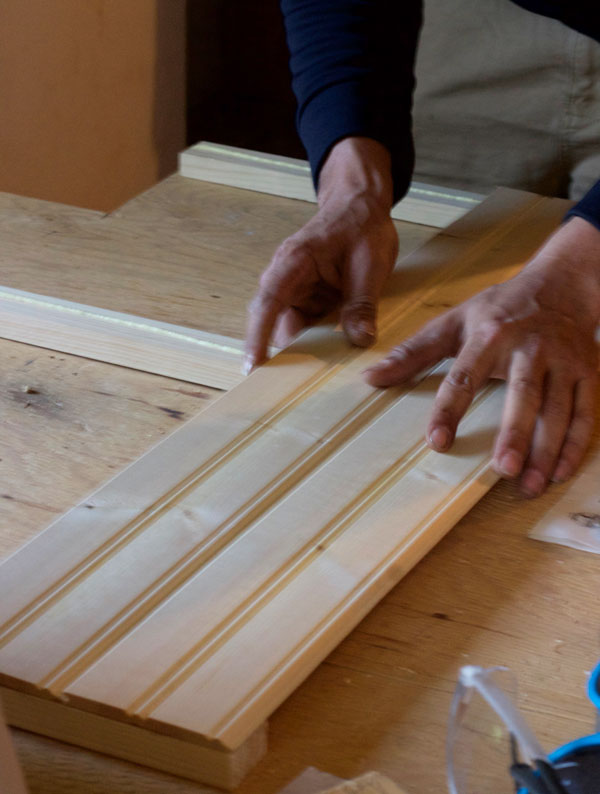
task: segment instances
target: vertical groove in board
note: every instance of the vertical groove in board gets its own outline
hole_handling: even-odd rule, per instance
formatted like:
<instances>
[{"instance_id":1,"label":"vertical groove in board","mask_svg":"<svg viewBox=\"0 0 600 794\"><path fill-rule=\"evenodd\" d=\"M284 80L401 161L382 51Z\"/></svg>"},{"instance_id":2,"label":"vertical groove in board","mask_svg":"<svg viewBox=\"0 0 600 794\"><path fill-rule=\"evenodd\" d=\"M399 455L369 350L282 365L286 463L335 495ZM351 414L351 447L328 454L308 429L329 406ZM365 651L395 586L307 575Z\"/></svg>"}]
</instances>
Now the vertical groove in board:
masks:
<instances>
[{"instance_id":1,"label":"vertical groove in board","mask_svg":"<svg viewBox=\"0 0 600 794\"><path fill-rule=\"evenodd\" d=\"M443 456L428 450L422 436L445 363L407 388L378 393L360 379L360 370L377 360L384 350L444 310L489 285L513 275L558 218L559 204L509 190L485 204L451 230L412 255L407 267L424 267L424 280L383 299L379 342L372 350L349 349L340 332L322 326L308 331L292 346L137 461L0 567L0 682L64 701L73 711L185 740L215 741L234 752L367 610L417 561L495 480L486 467L502 398L501 388L487 388L474 402L451 453Z\"/></svg>"}]
</instances>

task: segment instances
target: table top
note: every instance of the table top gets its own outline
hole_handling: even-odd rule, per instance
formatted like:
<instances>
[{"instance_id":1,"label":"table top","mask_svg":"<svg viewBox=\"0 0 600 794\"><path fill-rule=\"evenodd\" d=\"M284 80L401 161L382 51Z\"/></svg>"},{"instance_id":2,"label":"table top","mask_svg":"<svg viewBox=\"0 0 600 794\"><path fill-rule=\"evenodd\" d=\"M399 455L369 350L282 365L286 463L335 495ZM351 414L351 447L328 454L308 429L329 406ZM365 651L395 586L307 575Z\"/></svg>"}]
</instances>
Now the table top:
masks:
<instances>
[{"instance_id":1,"label":"table top","mask_svg":"<svg viewBox=\"0 0 600 794\"><path fill-rule=\"evenodd\" d=\"M599 652L596 598L600 581L596 556L527 539L527 532L559 497L566 486L554 486L540 500L524 501L513 484L500 482L411 573L402 580L277 711L270 720L270 750L240 788L239 794L274 794L309 765L345 779L375 768L398 782L411 794L445 791L444 748L448 709L459 666L466 663L509 665L519 679L521 707L547 749L593 730L593 713L585 695L586 673L595 665ZM175 175L110 215L0 194L0 284L239 337L243 335L246 306L259 274L278 243L312 216L314 205L190 180ZM5 558L96 487L218 396L216 390L0 339L0 556ZM209 792L205 787L19 731L13 733L32 792L99 794L125 792ZM426 227L398 222L403 254L436 233Z\"/></svg>"}]
</instances>

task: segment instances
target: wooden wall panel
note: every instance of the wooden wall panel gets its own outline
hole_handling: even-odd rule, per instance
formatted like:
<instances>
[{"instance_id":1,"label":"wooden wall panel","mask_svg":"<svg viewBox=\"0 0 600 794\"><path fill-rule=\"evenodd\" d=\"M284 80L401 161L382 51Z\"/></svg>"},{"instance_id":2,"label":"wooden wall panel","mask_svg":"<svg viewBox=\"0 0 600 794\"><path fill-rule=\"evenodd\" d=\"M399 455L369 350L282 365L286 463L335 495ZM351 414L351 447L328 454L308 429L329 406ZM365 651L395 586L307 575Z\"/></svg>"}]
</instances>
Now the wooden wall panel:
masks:
<instances>
[{"instance_id":1,"label":"wooden wall panel","mask_svg":"<svg viewBox=\"0 0 600 794\"><path fill-rule=\"evenodd\" d=\"M429 451L422 436L445 363L409 388L379 391L363 383L359 372L428 319L488 285L513 275L564 214L565 202L504 190L411 256L405 266L421 266L423 280L382 300L379 343L370 351L347 347L339 330L321 326L305 332L300 339L62 518L0 568L0 684L16 693L8 717L21 727L86 744L85 725L112 721L119 737L138 731L158 743L165 737L210 750L200 770L182 763L178 772L207 782L224 781L231 758L230 783L256 756L256 737L270 714L370 609L495 482L488 460L501 409L502 389L490 385L477 398L449 455ZM115 741L112 731L91 729L98 749L131 758L130 740Z\"/></svg>"}]
</instances>

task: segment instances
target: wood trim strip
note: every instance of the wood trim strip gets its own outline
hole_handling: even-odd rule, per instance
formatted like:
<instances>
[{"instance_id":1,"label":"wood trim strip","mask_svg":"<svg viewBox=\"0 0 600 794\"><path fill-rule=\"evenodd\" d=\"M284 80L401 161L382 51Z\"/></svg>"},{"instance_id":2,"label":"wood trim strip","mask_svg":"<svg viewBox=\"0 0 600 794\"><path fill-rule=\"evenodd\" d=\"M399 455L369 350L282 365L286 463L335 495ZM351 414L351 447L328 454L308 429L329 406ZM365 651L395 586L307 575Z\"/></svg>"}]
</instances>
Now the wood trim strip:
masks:
<instances>
[{"instance_id":1,"label":"wood trim strip","mask_svg":"<svg viewBox=\"0 0 600 794\"><path fill-rule=\"evenodd\" d=\"M183 176L229 186L312 202L316 201L308 161L288 157L271 155L210 142L200 142L179 154L179 173ZM481 202L484 196L464 191L413 182L406 197L394 207L391 214L394 219L441 228L445 228Z\"/></svg>"},{"instance_id":2,"label":"wood trim strip","mask_svg":"<svg viewBox=\"0 0 600 794\"><path fill-rule=\"evenodd\" d=\"M243 355L243 341L232 338L136 316L0 286L0 337L37 346L149 372L220 389L229 389L242 381L241 366Z\"/></svg>"}]
</instances>

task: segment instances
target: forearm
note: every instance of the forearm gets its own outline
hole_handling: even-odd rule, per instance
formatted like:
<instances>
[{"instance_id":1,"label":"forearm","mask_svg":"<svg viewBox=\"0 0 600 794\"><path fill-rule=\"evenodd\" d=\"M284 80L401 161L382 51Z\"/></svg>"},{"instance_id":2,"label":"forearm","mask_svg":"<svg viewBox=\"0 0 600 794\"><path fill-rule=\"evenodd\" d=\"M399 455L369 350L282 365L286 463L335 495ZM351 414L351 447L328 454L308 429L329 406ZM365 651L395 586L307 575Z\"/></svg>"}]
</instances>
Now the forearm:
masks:
<instances>
[{"instance_id":1,"label":"forearm","mask_svg":"<svg viewBox=\"0 0 600 794\"><path fill-rule=\"evenodd\" d=\"M380 143L372 139L360 137L348 137L335 144L328 155L322 169L319 183L318 196L319 205L322 207L334 201L350 201L361 199L375 205L383 211L389 213L393 202L393 187L390 152Z\"/></svg>"},{"instance_id":2,"label":"forearm","mask_svg":"<svg viewBox=\"0 0 600 794\"><path fill-rule=\"evenodd\" d=\"M414 82L413 67L421 17L421 0L408 0L403 3L391 3L386 0L282 0L289 48L294 91L298 100L297 127L308 153L315 183L319 184L322 167L334 145L346 137L369 138L383 144L390 153L394 200L401 198L408 188L414 159L411 131L411 107Z\"/></svg>"}]
</instances>

